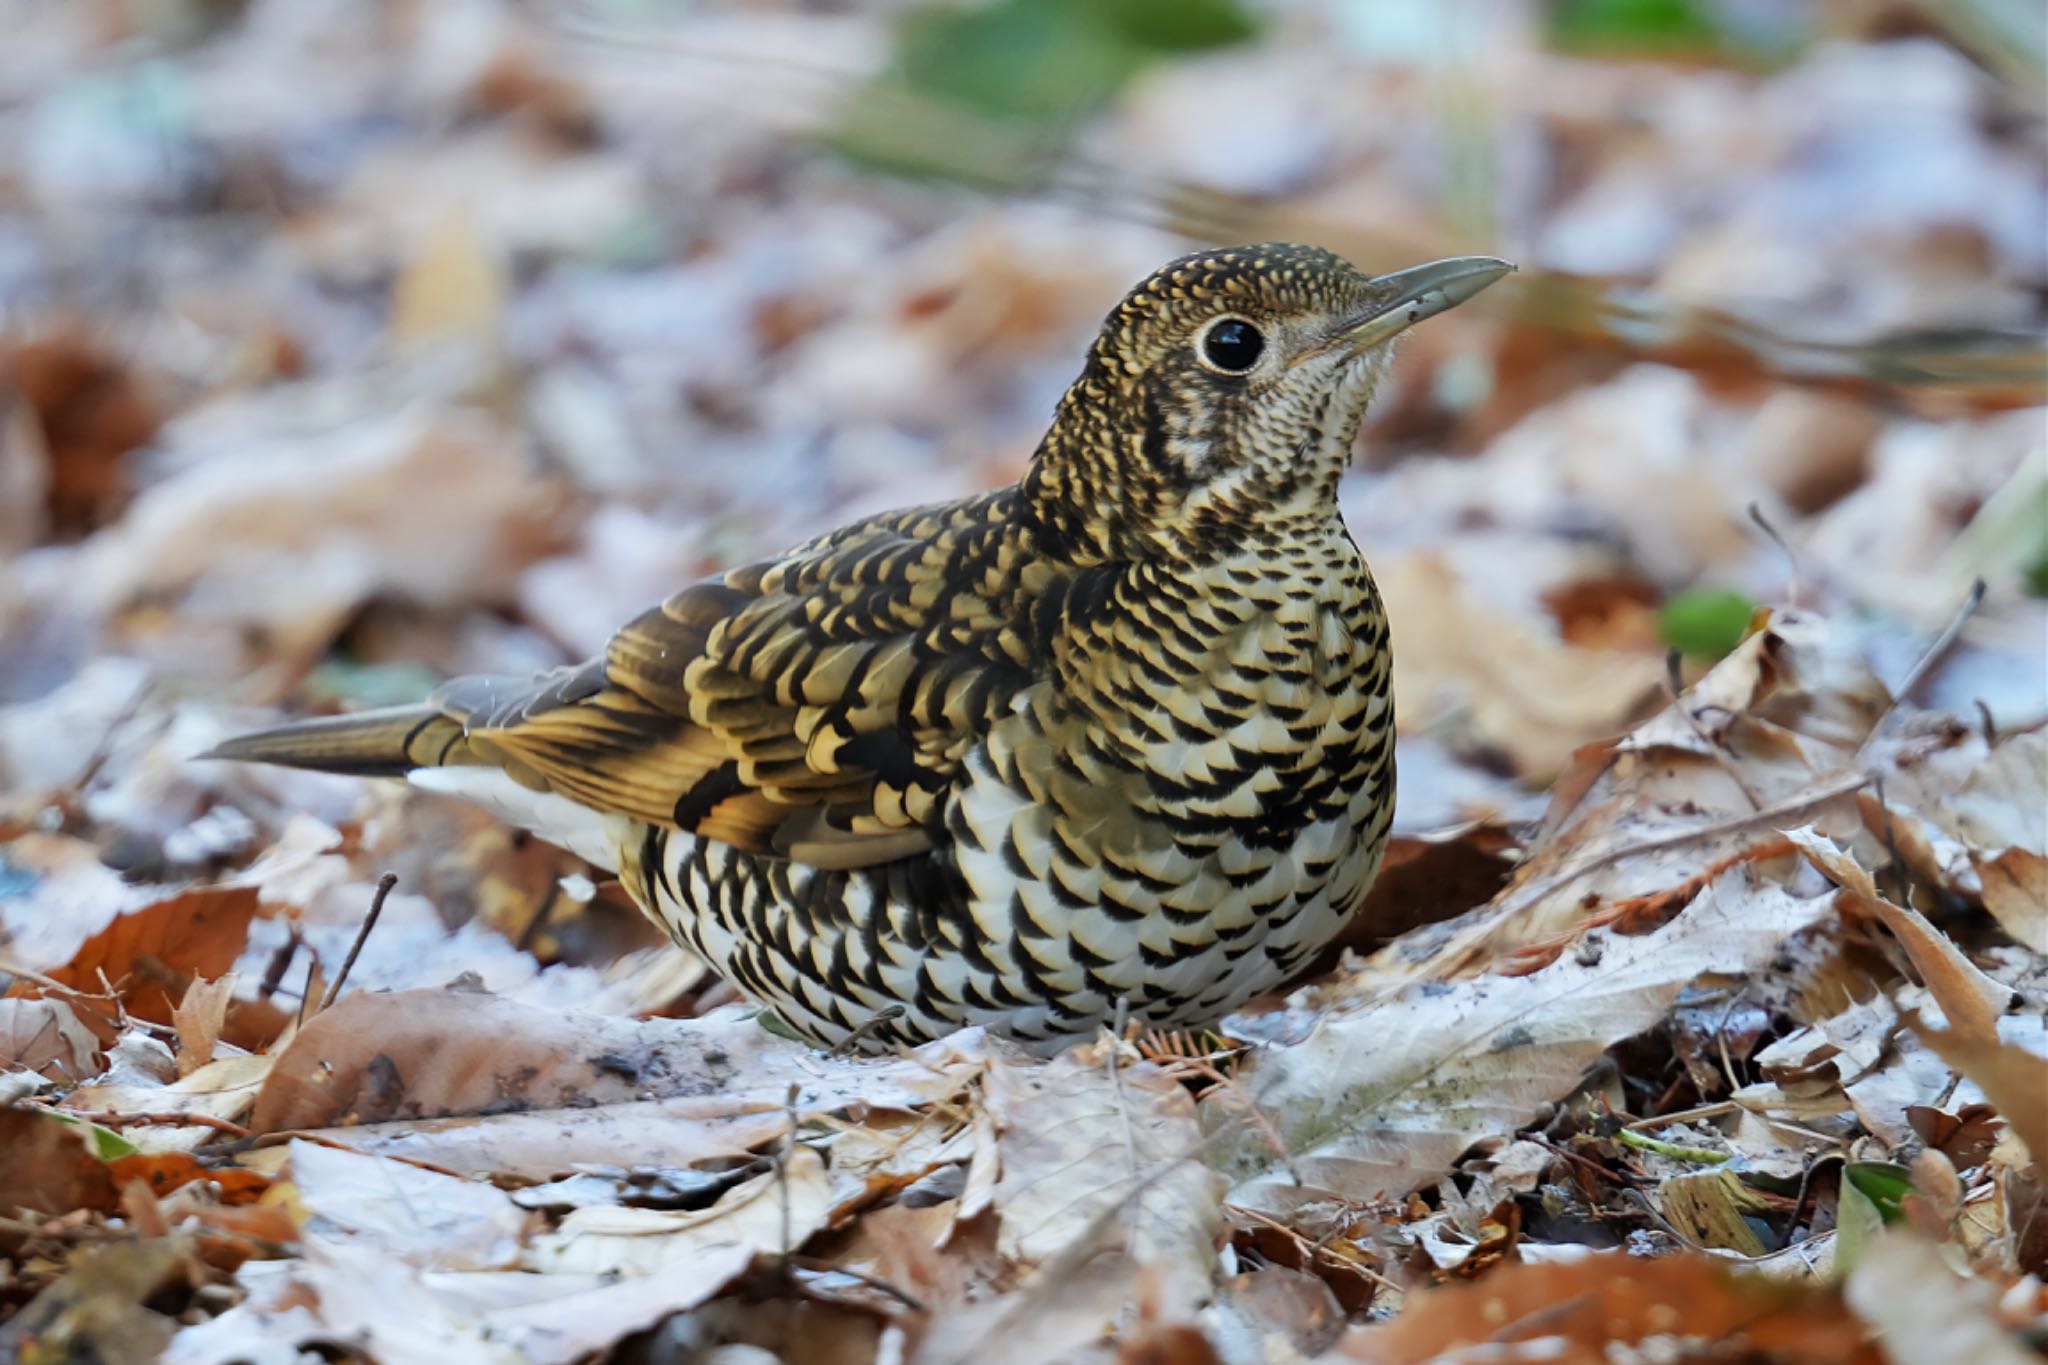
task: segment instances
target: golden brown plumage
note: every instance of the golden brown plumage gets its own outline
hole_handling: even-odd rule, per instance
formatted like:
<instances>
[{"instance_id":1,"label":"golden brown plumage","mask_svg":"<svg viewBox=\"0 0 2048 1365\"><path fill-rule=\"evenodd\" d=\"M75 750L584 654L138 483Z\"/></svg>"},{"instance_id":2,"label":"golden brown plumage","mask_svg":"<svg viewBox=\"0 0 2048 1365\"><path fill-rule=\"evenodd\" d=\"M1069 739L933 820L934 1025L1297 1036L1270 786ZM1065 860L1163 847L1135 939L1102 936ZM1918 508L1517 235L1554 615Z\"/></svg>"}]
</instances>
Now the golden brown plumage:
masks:
<instances>
[{"instance_id":1,"label":"golden brown plumage","mask_svg":"<svg viewBox=\"0 0 2048 1365\"><path fill-rule=\"evenodd\" d=\"M1509 267L1482 257L1448 261L1375 280L1316 248L1274 245L1199 253L1162 267L1112 312L1024 480L999 492L871 518L684 590L620 630L601 659L538 679L456 678L422 707L302 723L229 742L219 755L415 780L476 798L612 867L655 921L816 1039L920 1040L968 1022L1035 1039L1083 1030L1118 1011L1157 1023L1204 1020L1279 982L1331 939L1375 872L1393 802L1392 721L1386 626L1367 569L1337 516L1335 488L1394 333L1483 289Z\"/></svg>"}]
</instances>

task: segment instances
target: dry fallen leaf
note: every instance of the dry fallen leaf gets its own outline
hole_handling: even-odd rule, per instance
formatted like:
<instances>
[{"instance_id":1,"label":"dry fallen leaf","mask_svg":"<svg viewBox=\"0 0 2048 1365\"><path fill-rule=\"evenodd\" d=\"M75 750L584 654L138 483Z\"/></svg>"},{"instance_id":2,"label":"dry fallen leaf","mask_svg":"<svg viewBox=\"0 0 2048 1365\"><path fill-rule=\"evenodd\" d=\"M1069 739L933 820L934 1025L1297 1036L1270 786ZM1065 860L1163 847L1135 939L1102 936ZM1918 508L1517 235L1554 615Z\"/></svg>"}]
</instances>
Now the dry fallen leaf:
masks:
<instances>
[{"instance_id":1,"label":"dry fallen leaf","mask_svg":"<svg viewBox=\"0 0 2048 1365\"><path fill-rule=\"evenodd\" d=\"M1576 648L1538 633L1525 623L1473 599L1441 558L1424 553L1378 566L1378 581L1400 649L1395 652L1396 692L1403 700L1405 725L1429 724L1428 717L1441 713L1461 715L1475 742L1510 754L1515 771L1528 781L1545 782L1562 769L1578 746L1615 730L1655 688L1664 671L1658 656Z\"/></svg>"},{"instance_id":2,"label":"dry fallen leaf","mask_svg":"<svg viewBox=\"0 0 2048 1365\"><path fill-rule=\"evenodd\" d=\"M1104 1047L1069 1050L1042 1067L994 1061L984 1080L986 1103L995 1120L1002 1174L993 1195L1000 1221L1000 1252L1028 1271L1063 1256L1090 1262L1098 1252L1114 1251L1139 1266L1155 1266L1164 1277L1162 1309L1171 1317L1191 1313L1207 1296L1214 1268L1214 1244L1221 1225L1221 1180L1201 1161L1202 1137L1192 1100L1171 1074L1156 1066L1120 1061Z\"/></svg>"},{"instance_id":3,"label":"dry fallen leaf","mask_svg":"<svg viewBox=\"0 0 2048 1365\"><path fill-rule=\"evenodd\" d=\"M0 1071L27 1070L66 1084L74 1084L93 1074L100 1041L69 1004L59 999L0 998Z\"/></svg>"},{"instance_id":4,"label":"dry fallen leaf","mask_svg":"<svg viewBox=\"0 0 2048 1365\"><path fill-rule=\"evenodd\" d=\"M1712 880L1673 921L1652 932L1634 936L1606 933L1531 975L1414 984L1377 998L1349 999L1341 977L1316 1004L1305 1039L1257 1049L1237 1082L1210 1095L1202 1106L1216 1164L1232 1181L1230 1203L1284 1219L1311 1203L1397 1197L1443 1174L1457 1154L1482 1137L1509 1134L1578 1084L1586 1067L1609 1046L1655 1024L1686 985L1704 974L1740 974L1768 961L1785 938L1830 913L1830 897L1800 897L1743 866Z\"/></svg>"},{"instance_id":5,"label":"dry fallen leaf","mask_svg":"<svg viewBox=\"0 0 2048 1365\"><path fill-rule=\"evenodd\" d=\"M195 979L219 977L228 972L242 948L258 903L254 889L199 886L121 915L82 944L68 961L44 969L47 978L90 996L111 985L124 1009L136 1017L164 1025L172 1021L176 1003ZM33 987L16 985L16 995Z\"/></svg>"},{"instance_id":6,"label":"dry fallen leaf","mask_svg":"<svg viewBox=\"0 0 2048 1365\"><path fill-rule=\"evenodd\" d=\"M1446 1360L1553 1362L1557 1365L1610 1365L1622 1351L1631 1359L1665 1341L1695 1343L1708 1354L1688 1354L1685 1359L1705 1361L1768 1361L1775 1365L1880 1365L1885 1359L1832 1290L1743 1274L1712 1258L1680 1255L1648 1260L1607 1252L1560 1264L1505 1266L1478 1284L1447 1287L1412 1297L1393 1323L1354 1329L1341 1341L1335 1356L1378 1365L1415 1365Z\"/></svg>"}]
</instances>

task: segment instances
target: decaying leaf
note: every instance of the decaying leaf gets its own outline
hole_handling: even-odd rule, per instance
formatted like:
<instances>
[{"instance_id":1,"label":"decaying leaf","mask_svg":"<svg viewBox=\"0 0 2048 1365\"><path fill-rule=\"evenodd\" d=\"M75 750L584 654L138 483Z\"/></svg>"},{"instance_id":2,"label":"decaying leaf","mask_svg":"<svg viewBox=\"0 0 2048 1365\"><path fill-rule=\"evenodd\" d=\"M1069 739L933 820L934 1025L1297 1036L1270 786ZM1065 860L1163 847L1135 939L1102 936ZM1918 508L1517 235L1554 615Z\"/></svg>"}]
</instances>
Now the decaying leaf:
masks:
<instances>
[{"instance_id":1,"label":"decaying leaf","mask_svg":"<svg viewBox=\"0 0 2048 1365\"><path fill-rule=\"evenodd\" d=\"M1113 1252L1140 1266L1154 1266L1166 1281L1163 1305L1171 1316L1191 1312L1207 1295L1221 1219L1220 1181L1201 1160L1202 1137L1191 1098L1169 1074L1150 1064L1129 1065L1094 1048L1066 1052L1041 1068L994 1060L984 1080L986 1102L996 1122L1002 1176L994 1192L1001 1252L1027 1271L1061 1256L1085 1262L1098 1252Z\"/></svg>"},{"instance_id":2,"label":"decaying leaf","mask_svg":"<svg viewBox=\"0 0 2048 1365\"><path fill-rule=\"evenodd\" d=\"M1453 1157L1479 1138L1510 1133L1577 1086L1586 1067L1610 1045L1652 1026L1689 982L1708 973L1739 973L1767 961L1787 936L1829 914L1829 897L1799 897L1742 865L1709 883L1672 922L1639 936L1602 933L1579 952L1528 975L1410 985L1382 998L1346 1001L1340 980L1300 1042L1258 1050L1238 1082L1204 1101L1203 1117L1214 1138L1214 1158L1231 1180L1230 1203L1285 1218L1311 1203L1397 1197L1446 1171Z\"/></svg>"}]
</instances>

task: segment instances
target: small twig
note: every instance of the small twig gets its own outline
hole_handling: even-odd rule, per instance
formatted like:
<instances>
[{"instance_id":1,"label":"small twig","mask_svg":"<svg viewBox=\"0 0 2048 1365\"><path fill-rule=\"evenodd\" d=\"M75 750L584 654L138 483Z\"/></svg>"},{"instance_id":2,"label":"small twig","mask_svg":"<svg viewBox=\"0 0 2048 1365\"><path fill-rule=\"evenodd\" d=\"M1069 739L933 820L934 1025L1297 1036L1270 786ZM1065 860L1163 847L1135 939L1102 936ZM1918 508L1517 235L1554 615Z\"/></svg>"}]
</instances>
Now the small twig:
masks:
<instances>
[{"instance_id":1,"label":"small twig","mask_svg":"<svg viewBox=\"0 0 2048 1365\"><path fill-rule=\"evenodd\" d=\"M1981 577L1974 580L1962 603L1948 624L1923 653L1898 686L1893 690L1891 703L1873 724L1857 751L1860 755L1884 728L1887 721L1910 696L1952 646L1968 622L1982 605L1986 591L1986 581Z\"/></svg>"},{"instance_id":2,"label":"small twig","mask_svg":"<svg viewBox=\"0 0 2048 1365\"><path fill-rule=\"evenodd\" d=\"M1551 877L1543 885L1544 889L1578 879L1625 859L1771 822L1855 792L1871 781L1865 773L1845 773L1769 807L1648 838L1608 850Z\"/></svg>"},{"instance_id":3,"label":"small twig","mask_svg":"<svg viewBox=\"0 0 2048 1365\"><path fill-rule=\"evenodd\" d=\"M282 989L284 978L293 960L304 941L300 926L295 922L290 925L288 936L272 954L258 987L258 1000L267 1001Z\"/></svg>"},{"instance_id":4,"label":"small twig","mask_svg":"<svg viewBox=\"0 0 2048 1365\"><path fill-rule=\"evenodd\" d=\"M327 990L319 1008L322 1012L335 1004L356 961L367 939L377 923L388 897L398 881L396 874L386 871L380 876L367 914L334 980Z\"/></svg>"},{"instance_id":5,"label":"small twig","mask_svg":"<svg viewBox=\"0 0 2048 1365\"><path fill-rule=\"evenodd\" d=\"M230 1121L204 1114L172 1111L127 1113L85 1112L55 1109L54 1113L111 1129L145 1125L196 1126L208 1128L238 1139L254 1137L252 1130Z\"/></svg>"},{"instance_id":6,"label":"small twig","mask_svg":"<svg viewBox=\"0 0 2048 1365\"><path fill-rule=\"evenodd\" d=\"M902 1017L906 1012L905 1007L899 1004L890 1004L877 1011L864 1020L829 1050L828 1055L836 1058L849 1056L859 1043L876 1032L884 1025Z\"/></svg>"},{"instance_id":7,"label":"small twig","mask_svg":"<svg viewBox=\"0 0 2048 1365\"><path fill-rule=\"evenodd\" d=\"M815 1274L839 1274L878 1290L896 1299L915 1312L926 1312L926 1304L907 1291L886 1281L875 1275L852 1266L832 1264L812 1258L789 1257L788 1264L799 1270Z\"/></svg>"},{"instance_id":8,"label":"small twig","mask_svg":"<svg viewBox=\"0 0 2048 1365\"><path fill-rule=\"evenodd\" d=\"M1747 512L1750 519L1784 555L1788 563L1788 576L1786 596L1794 607L1798 607L1803 597L1803 571L1800 557L1779 530L1765 515L1759 502L1753 501L1748 504Z\"/></svg>"},{"instance_id":9,"label":"small twig","mask_svg":"<svg viewBox=\"0 0 2048 1365\"><path fill-rule=\"evenodd\" d=\"M540 904L521 931L515 943L517 950L530 952L533 943L548 920L562 893L561 878L557 877L549 882L547 891Z\"/></svg>"},{"instance_id":10,"label":"small twig","mask_svg":"<svg viewBox=\"0 0 2048 1365\"><path fill-rule=\"evenodd\" d=\"M1624 1128L1637 1130L1686 1123L1700 1119L1715 1117L1740 1108L1733 1100L1724 1100L1665 1115L1649 1117L1630 1121Z\"/></svg>"},{"instance_id":11,"label":"small twig","mask_svg":"<svg viewBox=\"0 0 2048 1365\"><path fill-rule=\"evenodd\" d=\"M781 1231L779 1248L780 1274L789 1280L790 1259L795 1249L791 1244L793 1229L792 1199L786 1167L798 1143L799 1119L797 1104L801 1094L799 1082L791 1082L785 1095L785 1109L789 1128L775 1164L776 1181L780 1198Z\"/></svg>"}]
</instances>

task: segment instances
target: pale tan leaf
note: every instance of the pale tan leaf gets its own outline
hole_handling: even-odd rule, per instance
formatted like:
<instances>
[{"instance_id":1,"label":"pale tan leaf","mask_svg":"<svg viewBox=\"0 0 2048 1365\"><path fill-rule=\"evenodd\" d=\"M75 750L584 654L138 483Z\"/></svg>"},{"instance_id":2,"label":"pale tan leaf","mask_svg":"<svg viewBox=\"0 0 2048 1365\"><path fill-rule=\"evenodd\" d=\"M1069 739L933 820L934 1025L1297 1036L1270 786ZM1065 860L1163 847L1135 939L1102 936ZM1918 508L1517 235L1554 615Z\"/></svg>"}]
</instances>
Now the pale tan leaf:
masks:
<instances>
[{"instance_id":1,"label":"pale tan leaf","mask_svg":"<svg viewBox=\"0 0 2048 1365\"><path fill-rule=\"evenodd\" d=\"M473 217L456 210L436 223L396 281L390 327L394 345L403 350L439 342L460 341L484 351L496 346L508 293L503 269L483 238Z\"/></svg>"},{"instance_id":2,"label":"pale tan leaf","mask_svg":"<svg viewBox=\"0 0 2048 1365\"><path fill-rule=\"evenodd\" d=\"M1655 1025L1686 984L1707 973L1740 973L1767 962L1783 939L1829 914L1831 897L1802 898L1740 866L1710 883L1676 919L1654 932L1633 937L1603 933L1576 953L1527 976L1418 984L1387 998L1324 1013L1303 1041L1256 1051L1240 1082L1205 1099L1202 1116L1215 1137L1214 1159L1232 1181L1231 1204L1282 1217L1315 1200L1399 1196L1441 1175L1460 1152L1480 1138L1511 1133L1578 1084L1586 1067L1610 1045Z\"/></svg>"},{"instance_id":3,"label":"pale tan leaf","mask_svg":"<svg viewBox=\"0 0 2048 1365\"><path fill-rule=\"evenodd\" d=\"M1985 908L2011 937L2037 955L2048 956L2048 856L2014 846L1993 859L1977 865Z\"/></svg>"},{"instance_id":4,"label":"pale tan leaf","mask_svg":"<svg viewBox=\"0 0 2048 1365\"><path fill-rule=\"evenodd\" d=\"M1619 741L1584 747L1553 790L1550 811L1513 879L1487 906L1396 941L1370 958L1365 976L1384 983L1455 976L1499 967L1513 957L1518 968L1548 960L1585 925L1692 892L1733 864L1785 850L1778 828L1815 820L1829 829L1854 827L1853 793L1867 782L1853 754L1889 698L1861 659L1853 634L1811 614L1786 611L1774 617L1668 708Z\"/></svg>"},{"instance_id":5,"label":"pale tan leaf","mask_svg":"<svg viewBox=\"0 0 2048 1365\"><path fill-rule=\"evenodd\" d=\"M1116 1060L1101 1045L1070 1050L1043 1066L994 1061L984 1081L986 1101L996 1126L1003 1173L993 1197L1001 1222L999 1249L1026 1270L1060 1258L1092 1259L1095 1252L1116 1250L1136 1265L1159 1268L1168 1278L1167 1303L1175 1312L1189 1312L1206 1296L1214 1267L1214 1239L1221 1225L1220 1180L1201 1161L1202 1138L1192 1101L1183 1086L1156 1065Z\"/></svg>"},{"instance_id":6,"label":"pale tan leaf","mask_svg":"<svg viewBox=\"0 0 2048 1365\"><path fill-rule=\"evenodd\" d=\"M1656 656L1576 648L1476 599L1441 557L1424 552L1380 566L1379 583L1399 647L1394 656L1397 694L1418 714L1461 716L1477 742L1509 753L1519 774L1542 782L1558 773L1579 745L1615 731L1656 687L1664 665Z\"/></svg>"},{"instance_id":7,"label":"pale tan leaf","mask_svg":"<svg viewBox=\"0 0 2048 1365\"><path fill-rule=\"evenodd\" d=\"M490 1185L425 1170L414 1165L303 1141L290 1143L289 1177L309 1218L307 1234L358 1245L423 1268L473 1271L514 1266L526 1215L506 1194Z\"/></svg>"},{"instance_id":8,"label":"pale tan leaf","mask_svg":"<svg viewBox=\"0 0 2048 1365\"><path fill-rule=\"evenodd\" d=\"M196 979L188 986L172 1012L172 1022L179 1036L178 1068L181 1076L188 1076L211 1061L234 994L237 978L232 972L211 980Z\"/></svg>"},{"instance_id":9,"label":"pale tan leaf","mask_svg":"<svg viewBox=\"0 0 2048 1365\"><path fill-rule=\"evenodd\" d=\"M2022 1365L2039 1360L1998 1326L1995 1293L1989 1283L1957 1277L1934 1244L1902 1231L1894 1231L1871 1244L1848 1279L1843 1292L1851 1310L1882 1337L1887 1355L1894 1362L1968 1362L1972 1365Z\"/></svg>"},{"instance_id":10,"label":"pale tan leaf","mask_svg":"<svg viewBox=\"0 0 2048 1365\"><path fill-rule=\"evenodd\" d=\"M1917 1025L1915 1032L1948 1066L1975 1082L2038 1163L2048 1161L2048 1059L2011 1041L1985 1040L1967 1035L1960 1029L1941 1030Z\"/></svg>"},{"instance_id":11,"label":"pale tan leaf","mask_svg":"<svg viewBox=\"0 0 2048 1365\"><path fill-rule=\"evenodd\" d=\"M791 1254L824 1225L832 1206L832 1188L823 1159L809 1147L797 1146L777 1168L727 1190L710 1209L683 1211L597 1205L571 1211L557 1231L537 1238L526 1256L529 1267L551 1274L668 1275L684 1273L713 1249L738 1244L767 1255Z\"/></svg>"},{"instance_id":12,"label":"pale tan leaf","mask_svg":"<svg viewBox=\"0 0 2048 1365\"><path fill-rule=\"evenodd\" d=\"M1952 1026L1975 1043L1996 1043L1997 1021L2011 1002L2013 993L1974 966L1950 940L1914 909L1895 905L1878 894L1872 877L1843 848L1810 829L1795 829L1785 834L1806 857L1888 927L1901 943Z\"/></svg>"}]
</instances>

